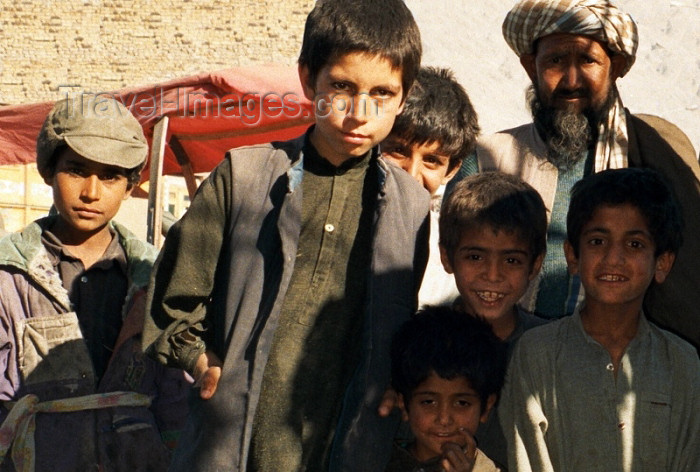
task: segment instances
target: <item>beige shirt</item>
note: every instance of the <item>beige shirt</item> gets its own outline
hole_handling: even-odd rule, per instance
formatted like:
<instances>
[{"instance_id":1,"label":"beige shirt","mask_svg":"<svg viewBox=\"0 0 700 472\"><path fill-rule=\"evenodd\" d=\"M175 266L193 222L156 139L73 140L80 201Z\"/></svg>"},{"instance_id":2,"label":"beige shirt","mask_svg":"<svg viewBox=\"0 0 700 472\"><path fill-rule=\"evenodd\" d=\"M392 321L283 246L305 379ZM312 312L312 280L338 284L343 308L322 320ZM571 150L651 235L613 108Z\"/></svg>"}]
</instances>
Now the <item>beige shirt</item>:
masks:
<instances>
[{"instance_id":1,"label":"beige shirt","mask_svg":"<svg viewBox=\"0 0 700 472\"><path fill-rule=\"evenodd\" d=\"M499 409L501 422L509 447L509 469L515 471L648 472L700 472L700 361L694 349L685 341L641 318L637 334L627 348L616 374L608 352L585 332L578 311L574 315L526 332L517 344L511 359Z\"/></svg>"}]
</instances>

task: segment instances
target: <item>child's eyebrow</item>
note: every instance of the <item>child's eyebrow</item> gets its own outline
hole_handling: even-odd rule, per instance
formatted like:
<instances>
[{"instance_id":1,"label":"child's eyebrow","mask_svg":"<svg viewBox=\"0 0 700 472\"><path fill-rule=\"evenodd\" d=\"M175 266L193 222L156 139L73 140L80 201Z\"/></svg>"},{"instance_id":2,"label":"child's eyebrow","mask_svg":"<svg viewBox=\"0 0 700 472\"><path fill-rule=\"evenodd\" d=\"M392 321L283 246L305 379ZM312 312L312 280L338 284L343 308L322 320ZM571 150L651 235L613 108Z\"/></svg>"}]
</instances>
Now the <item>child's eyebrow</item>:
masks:
<instances>
[{"instance_id":1,"label":"child's eyebrow","mask_svg":"<svg viewBox=\"0 0 700 472\"><path fill-rule=\"evenodd\" d=\"M513 248L514 249L509 249L497 250L497 252L501 254L508 255L517 254L526 256L530 253L526 250ZM457 252L475 251L482 252L489 252L489 250L483 247L477 246L465 246L457 248Z\"/></svg>"},{"instance_id":2,"label":"child's eyebrow","mask_svg":"<svg viewBox=\"0 0 700 472\"><path fill-rule=\"evenodd\" d=\"M651 239L651 233L646 229L634 229L625 232L624 234L628 236L644 236ZM582 234L586 235L594 233L601 233L607 235L611 233L610 229L602 227L594 227L586 230Z\"/></svg>"},{"instance_id":3,"label":"child's eyebrow","mask_svg":"<svg viewBox=\"0 0 700 472\"><path fill-rule=\"evenodd\" d=\"M413 392L412 396L419 395L423 395L438 394L441 392L430 390L417 390ZM468 392L457 392L456 395L458 395L478 396L477 392L470 391L466 391Z\"/></svg>"}]
</instances>

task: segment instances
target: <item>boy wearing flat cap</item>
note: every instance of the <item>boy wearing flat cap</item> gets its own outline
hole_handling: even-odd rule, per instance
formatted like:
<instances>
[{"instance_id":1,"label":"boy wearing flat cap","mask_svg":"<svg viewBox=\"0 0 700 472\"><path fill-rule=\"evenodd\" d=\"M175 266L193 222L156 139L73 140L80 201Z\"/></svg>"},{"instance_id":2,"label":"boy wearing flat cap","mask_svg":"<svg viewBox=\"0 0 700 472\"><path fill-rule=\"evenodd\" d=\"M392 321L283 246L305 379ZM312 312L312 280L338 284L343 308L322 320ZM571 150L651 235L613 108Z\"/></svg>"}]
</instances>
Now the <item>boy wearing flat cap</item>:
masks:
<instances>
[{"instance_id":1,"label":"boy wearing flat cap","mask_svg":"<svg viewBox=\"0 0 700 472\"><path fill-rule=\"evenodd\" d=\"M0 367L5 374L0 378L0 470L104 471L167 470L170 456L169 448L185 418L187 383L183 372L158 365L141 354L140 335L143 322L144 292L157 251L111 220L138 181L149 150L139 122L117 101L98 98L90 100L57 102L43 125L37 141L37 167L45 182L52 187L56 214L35 221L20 232L0 238Z\"/></svg>"}]
</instances>

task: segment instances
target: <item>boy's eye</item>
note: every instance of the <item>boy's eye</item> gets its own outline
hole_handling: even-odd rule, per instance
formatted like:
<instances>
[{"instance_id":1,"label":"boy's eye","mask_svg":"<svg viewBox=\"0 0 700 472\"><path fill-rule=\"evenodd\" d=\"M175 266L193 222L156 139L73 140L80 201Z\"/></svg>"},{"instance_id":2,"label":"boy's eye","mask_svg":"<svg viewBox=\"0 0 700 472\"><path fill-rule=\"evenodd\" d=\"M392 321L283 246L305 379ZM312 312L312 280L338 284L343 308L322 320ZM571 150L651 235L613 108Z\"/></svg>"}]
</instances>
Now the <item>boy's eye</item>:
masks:
<instances>
[{"instance_id":1,"label":"boy's eye","mask_svg":"<svg viewBox=\"0 0 700 472\"><path fill-rule=\"evenodd\" d=\"M338 82L334 82L331 84L332 88L338 91L348 92L350 89L350 85L344 82L336 81Z\"/></svg>"},{"instance_id":2,"label":"boy's eye","mask_svg":"<svg viewBox=\"0 0 700 472\"><path fill-rule=\"evenodd\" d=\"M84 177L87 176L87 172L82 168L76 166L66 167L65 172L67 173L74 176Z\"/></svg>"},{"instance_id":3,"label":"boy's eye","mask_svg":"<svg viewBox=\"0 0 700 472\"><path fill-rule=\"evenodd\" d=\"M102 171L103 172L99 175L99 179L105 181L116 181L127 178L126 171L116 168L110 168Z\"/></svg>"},{"instance_id":4,"label":"boy's eye","mask_svg":"<svg viewBox=\"0 0 700 472\"><path fill-rule=\"evenodd\" d=\"M407 157L406 149L400 145L396 145L392 146L391 145L387 147L387 152L393 156L391 157L403 158Z\"/></svg>"},{"instance_id":5,"label":"boy's eye","mask_svg":"<svg viewBox=\"0 0 700 472\"><path fill-rule=\"evenodd\" d=\"M424 158L424 162L434 167L442 166L442 162L438 157L434 156L427 156Z\"/></svg>"},{"instance_id":6,"label":"boy's eye","mask_svg":"<svg viewBox=\"0 0 700 472\"><path fill-rule=\"evenodd\" d=\"M456 402L457 406L465 408L471 406L471 402L467 400L459 400L457 401Z\"/></svg>"},{"instance_id":7,"label":"boy's eye","mask_svg":"<svg viewBox=\"0 0 700 472\"><path fill-rule=\"evenodd\" d=\"M630 247L637 249L640 249L644 247L644 245L641 241L635 240L633 240L628 243Z\"/></svg>"},{"instance_id":8,"label":"boy's eye","mask_svg":"<svg viewBox=\"0 0 700 472\"><path fill-rule=\"evenodd\" d=\"M467 260L472 261L480 261L483 259L481 255L477 254L467 254L466 257Z\"/></svg>"},{"instance_id":9,"label":"boy's eye","mask_svg":"<svg viewBox=\"0 0 700 472\"><path fill-rule=\"evenodd\" d=\"M603 244L603 239L599 238L593 238L588 241L588 244L594 246L598 246Z\"/></svg>"},{"instance_id":10,"label":"boy's eye","mask_svg":"<svg viewBox=\"0 0 700 472\"><path fill-rule=\"evenodd\" d=\"M387 89L383 89L379 89L373 90L371 94L372 96L377 98L386 99L390 98L394 96L394 92L391 91Z\"/></svg>"},{"instance_id":11,"label":"boy's eye","mask_svg":"<svg viewBox=\"0 0 700 472\"><path fill-rule=\"evenodd\" d=\"M518 265L522 264L522 262L519 258L513 257L509 257L507 258L506 259L506 263L510 265Z\"/></svg>"}]
</instances>

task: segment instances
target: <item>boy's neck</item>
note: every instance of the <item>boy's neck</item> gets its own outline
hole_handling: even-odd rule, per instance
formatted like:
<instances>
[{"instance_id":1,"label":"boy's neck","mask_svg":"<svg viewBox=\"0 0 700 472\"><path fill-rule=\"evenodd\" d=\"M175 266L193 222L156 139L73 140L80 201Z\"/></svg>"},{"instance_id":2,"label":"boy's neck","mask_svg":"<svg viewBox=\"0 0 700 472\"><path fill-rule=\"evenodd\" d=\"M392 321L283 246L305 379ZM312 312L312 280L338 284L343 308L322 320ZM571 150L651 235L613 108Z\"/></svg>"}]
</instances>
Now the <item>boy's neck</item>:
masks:
<instances>
[{"instance_id":1,"label":"boy's neck","mask_svg":"<svg viewBox=\"0 0 700 472\"><path fill-rule=\"evenodd\" d=\"M641 304L636 303L623 306L599 306L594 303L586 303L581 312L581 319L584 330L589 335L606 349L610 355L616 374L623 355L628 345L637 334L641 315Z\"/></svg>"},{"instance_id":2,"label":"boy's neck","mask_svg":"<svg viewBox=\"0 0 700 472\"><path fill-rule=\"evenodd\" d=\"M56 222L51 228L51 232L60 240L62 244L70 253L73 256L80 259L86 270L99 260L111 243L113 236L107 225L98 231L91 233L82 232L70 227L59 217Z\"/></svg>"},{"instance_id":3,"label":"boy's neck","mask_svg":"<svg viewBox=\"0 0 700 472\"><path fill-rule=\"evenodd\" d=\"M330 149L328 149L328 145L318 131L318 128L314 127L309 134L309 141L319 156L337 168L349 160L360 156L356 156L343 154Z\"/></svg>"},{"instance_id":4,"label":"boy's neck","mask_svg":"<svg viewBox=\"0 0 700 472\"><path fill-rule=\"evenodd\" d=\"M494 320L488 320L492 327L494 334L503 341L507 340L515 330L517 325L517 308L515 305L513 309L503 316Z\"/></svg>"},{"instance_id":5,"label":"boy's neck","mask_svg":"<svg viewBox=\"0 0 700 472\"><path fill-rule=\"evenodd\" d=\"M518 307L513 305L513 308L501 317L494 319L486 319L495 335L502 341L505 341L512 335L516 328L518 319L517 313ZM474 313L462 302L462 310L469 315L474 316L478 316Z\"/></svg>"}]
</instances>

